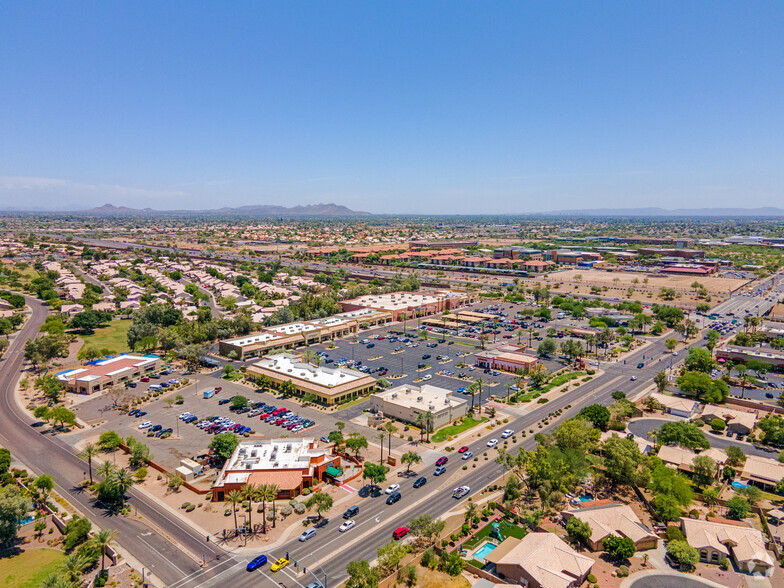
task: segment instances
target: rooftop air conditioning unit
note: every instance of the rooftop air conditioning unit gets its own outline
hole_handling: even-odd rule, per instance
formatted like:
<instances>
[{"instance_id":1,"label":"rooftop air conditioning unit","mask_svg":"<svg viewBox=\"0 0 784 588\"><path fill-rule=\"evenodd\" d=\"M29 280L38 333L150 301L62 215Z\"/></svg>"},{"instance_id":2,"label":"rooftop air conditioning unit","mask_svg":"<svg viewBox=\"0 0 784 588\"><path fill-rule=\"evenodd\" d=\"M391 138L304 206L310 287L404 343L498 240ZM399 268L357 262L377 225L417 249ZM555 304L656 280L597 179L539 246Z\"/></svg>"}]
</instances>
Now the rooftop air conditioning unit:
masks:
<instances>
[{"instance_id":1,"label":"rooftop air conditioning unit","mask_svg":"<svg viewBox=\"0 0 784 588\"><path fill-rule=\"evenodd\" d=\"M418 396L417 398L417 402L421 402L423 401L423 397L422 396Z\"/></svg>"},{"instance_id":2,"label":"rooftop air conditioning unit","mask_svg":"<svg viewBox=\"0 0 784 588\"><path fill-rule=\"evenodd\" d=\"M397 393L395 392L396 393L392 393L391 397L394 399L395 398L397 398Z\"/></svg>"}]
</instances>

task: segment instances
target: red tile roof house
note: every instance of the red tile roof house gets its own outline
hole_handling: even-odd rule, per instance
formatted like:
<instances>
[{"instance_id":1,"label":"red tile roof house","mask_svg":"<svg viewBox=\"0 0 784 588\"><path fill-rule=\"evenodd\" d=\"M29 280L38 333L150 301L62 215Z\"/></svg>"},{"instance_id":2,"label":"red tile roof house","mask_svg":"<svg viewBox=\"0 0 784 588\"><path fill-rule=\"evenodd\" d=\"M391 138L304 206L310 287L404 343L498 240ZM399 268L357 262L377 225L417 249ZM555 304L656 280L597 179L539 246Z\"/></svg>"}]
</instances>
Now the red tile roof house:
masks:
<instances>
[{"instance_id":1,"label":"red tile roof house","mask_svg":"<svg viewBox=\"0 0 784 588\"><path fill-rule=\"evenodd\" d=\"M156 370L160 365L161 358L154 356L122 355L116 357L95 362L91 365L58 373L57 376L68 392L86 394L92 394L103 389L141 377Z\"/></svg>"},{"instance_id":2,"label":"red tile roof house","mask_svg":"<svg viewBox=\"0 0 784 588\"><path fill-rule=\"evenodd\" d=\"M319 482L339 475L340 456L331 455L324 449L320 449L313 438L292 439L284 438L240 443L221 471L212 488L214 501L223 501L226 494L232 490L238 490L247 484L276 484L279 488L278 498L292 498L301 494L302 490L313 486Z\"/></svg>"}]
</instances>

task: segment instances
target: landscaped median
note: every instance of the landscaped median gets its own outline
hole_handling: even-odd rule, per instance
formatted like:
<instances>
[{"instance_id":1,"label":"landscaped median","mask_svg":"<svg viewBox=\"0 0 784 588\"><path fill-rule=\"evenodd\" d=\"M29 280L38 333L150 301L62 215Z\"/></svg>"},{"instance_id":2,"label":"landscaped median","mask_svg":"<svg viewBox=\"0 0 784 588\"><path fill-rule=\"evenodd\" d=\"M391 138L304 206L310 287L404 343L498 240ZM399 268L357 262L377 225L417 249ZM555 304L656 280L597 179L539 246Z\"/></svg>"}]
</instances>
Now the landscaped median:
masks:
<instances>
[{"instance_id":1,"label":"landscaped median","mask_svg":"<svg viewBox=\"0 0 784 588\"><path fill-rule=\"evenodd\" d=\"M478 419L466 415L459 424L447 426L439 430L432 436L431 440L435 443L446 441L450 437L458 435L477 425L488 421L489 419L485 417Z\"/></svg>"}]
</instances>

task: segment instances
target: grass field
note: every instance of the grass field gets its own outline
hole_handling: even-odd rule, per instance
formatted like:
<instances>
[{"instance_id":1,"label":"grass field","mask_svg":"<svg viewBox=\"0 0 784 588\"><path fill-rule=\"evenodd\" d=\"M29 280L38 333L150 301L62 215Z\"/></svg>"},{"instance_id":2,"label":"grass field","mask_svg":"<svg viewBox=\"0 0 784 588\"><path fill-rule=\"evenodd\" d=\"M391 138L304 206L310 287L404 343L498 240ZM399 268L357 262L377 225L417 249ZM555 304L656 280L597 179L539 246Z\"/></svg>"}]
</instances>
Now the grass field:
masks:
<instances>
[{"instance_id":1,"label":"grass field","mask_svg":"<svg viewBox=\"0 0 784 588\"><path fill-rule=\"evenodd\" d=\"M27 550L12 556L0 558L0 585L6 588L38 588L43 584L43 580L56 571L65 556L63 552L53 549L42 548Z\"/></svg>"},{"instance_id":2,"label":"grass field","mask_svg":"<svg viewBox=\"0 0 784 588\"><path fill-rule=\"evenodd\" d=\"M126 335L132 323L130 320L115 320L105 327L96 330L93 334L84 336L85 346L91 346L99 348L109 348L113 353L130 352L127 342Z\"/></svg>"},{"instance_id":3,"label":"grass field","mask_svg":"<svg viewBox=\"0 0 784 588\"><path fill-rule=\"evenodd\" d=\"M432 437L433 442L440 442L446 440L447 437L457 435L483 422L485 422L489 419L483 417L481 420L477 420L469 416L465 416L461 424L445 427L436 432Z\"/></svg>"},{"instance_id":4,"label":"grass field","mask_svg":"<svg viewBox=\"0 0 784 588\"><path fill-rule=\"evenodd\" d=\"M505 520L500 521L500 531L503 538L512 537L519 539L522 539L528 533L527 529L516 525ZM489 536L492 530L492 522L491 522L477 532L472 539L468 540L464 544L467 549L472 549L478 545L482 540Z\"/></svg>"}]
</instances>

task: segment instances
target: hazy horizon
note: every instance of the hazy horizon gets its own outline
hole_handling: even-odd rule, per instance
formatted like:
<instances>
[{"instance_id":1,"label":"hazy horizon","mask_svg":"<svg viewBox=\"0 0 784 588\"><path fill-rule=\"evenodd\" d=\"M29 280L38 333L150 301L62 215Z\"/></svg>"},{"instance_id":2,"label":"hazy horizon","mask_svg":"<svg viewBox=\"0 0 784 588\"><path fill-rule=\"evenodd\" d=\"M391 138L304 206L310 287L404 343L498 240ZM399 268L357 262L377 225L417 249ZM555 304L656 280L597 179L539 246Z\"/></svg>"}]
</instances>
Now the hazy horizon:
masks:
<instances>
[{"instance_id":1,"label":"hazy horizon","mask_svg":"<svg viewBox=\"0 0 784 588\"><path fill-rule=\"evenodd\" d=\"M430 2L314 4L237 2L227 5L174 2L121 4L7 3L0 28L0 210L80 210L105 204L162 210L196 210L253 205L291 206L330 203L378 214L516 214L595 208L754 208L784 204L784 114L779 103L784 91L784 4L762 1L750 12L745 5L667 2L522 3Z\"/></svg>"}]
</instances>

